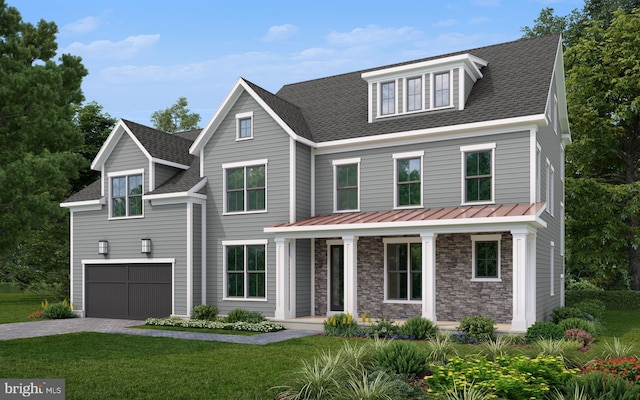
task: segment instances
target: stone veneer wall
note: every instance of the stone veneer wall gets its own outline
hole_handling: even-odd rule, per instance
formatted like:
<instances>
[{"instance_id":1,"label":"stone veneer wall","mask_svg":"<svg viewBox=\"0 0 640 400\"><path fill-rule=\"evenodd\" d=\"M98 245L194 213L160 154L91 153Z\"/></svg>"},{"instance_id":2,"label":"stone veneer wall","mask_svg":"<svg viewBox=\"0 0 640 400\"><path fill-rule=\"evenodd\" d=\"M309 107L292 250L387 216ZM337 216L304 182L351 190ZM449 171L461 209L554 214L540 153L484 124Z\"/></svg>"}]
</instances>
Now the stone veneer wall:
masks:
<instances>
[{"instance_id":1,"label":"stone veneer wall","mask_svg":"<svg viewBox=\"0 0 640 400\"><path fill-rule=\"evenodd\" d=\"M479 315L493 318L496 323L511 323L513 299L512 290L513 285L512 248L512 238L510 233L502 233L501 244L501 282L472 282L472 247L471 234L439 234L436 239L436 316L439 321L457 321L464 316Z\"/></svg>"},{"instance_id":2,"label":"stone veneer wall","mask_svg":"<svg viewBox=\"0 0 640 400\"><path fill-rule=\"evenodd\" d=\"M510 323L512 316L512 241L510 233L503 233L501 244L501 282L471 282L471 269L472 249L471 234L441 234L436 238L436 316L439 321L457 321L462 317L479 314L493 318L497 323ZM360 237L357 242L358 260L358 312L360 316L365 312L373 319L386 317L394 319L405 319L421 315L421 304L406 304L384 303L384 246L382 237ZM324 316L327 312L327 239L315 239L315 315Z\"/></svg>"}]
</instances>

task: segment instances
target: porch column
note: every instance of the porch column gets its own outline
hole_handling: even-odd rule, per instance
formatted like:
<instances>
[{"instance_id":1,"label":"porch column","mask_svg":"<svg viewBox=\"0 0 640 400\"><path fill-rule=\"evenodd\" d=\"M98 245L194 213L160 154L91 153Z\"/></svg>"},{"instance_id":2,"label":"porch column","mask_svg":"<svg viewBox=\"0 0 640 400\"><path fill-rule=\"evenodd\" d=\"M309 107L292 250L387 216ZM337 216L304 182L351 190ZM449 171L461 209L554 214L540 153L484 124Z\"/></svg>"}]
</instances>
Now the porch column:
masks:
<instances>
[{"instance_id":1,"label":"porch column","mask_svg":"<svg viewBox=\"0 0 640 400\"><path fill-rule=\"evenodd\" d=\"M358 316L357 311L357 237L350 235L348 236L343 236L344 256L345 281L344 296L344 313L350 313L355 319Z\"/></svg>"},{"instance_id":2,"label":"porch column","mask_svg":"<svg viewBox=\"0 0 640 400\"><path fill-rule=\"evenodd\" d=\"M292 317L290 307L290 286L289 288L290 276L288 241L283 238L276 238L274 239L276 246L276 306L274 315L275 319L284 320Z\"/></svg>"},{"instance_id":3,"label":"porch column","mask_svg":"<svg viewBox=\"0 0 640 400\"><path fill-rule=\"evenodd\" d=\"M421 233L422 245L422 316L436 323L436 278L435 274L436 240L437 234L430 232Z\"/></svg>"},{"instance_id":4,"label":"porch column","mask_svg":"<svg viewBox=\"0 0 640 400\"><path fill-rule=\"evenodd\" d=\"M520 228L511 230L513 253L512 259L513 267L513 315L511 325L511 332L526 332L527 328L535 321L535 299L536 293L535 288L536 284L535 269L535 233L526 228Z\"/></svg>"}]
</instances>

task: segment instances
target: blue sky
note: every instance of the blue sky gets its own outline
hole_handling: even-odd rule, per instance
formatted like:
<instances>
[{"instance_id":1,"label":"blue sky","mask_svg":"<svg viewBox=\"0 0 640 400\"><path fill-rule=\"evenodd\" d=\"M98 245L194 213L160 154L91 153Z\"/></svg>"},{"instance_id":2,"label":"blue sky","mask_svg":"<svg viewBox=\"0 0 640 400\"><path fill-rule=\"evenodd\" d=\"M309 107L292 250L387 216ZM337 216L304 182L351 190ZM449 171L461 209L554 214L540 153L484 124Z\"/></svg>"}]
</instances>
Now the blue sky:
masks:
<instances>
[{"instance_id":1,"label":"blue sky","mask_svg":"<svg viewBox=\"0 0 640 400\"><path fill-rule=\"evenodd\" d=\"M544 7L553 7L559 16L584 6L583 0L538 0L380 1L323 0L319 1L224 1L108 0L7 0L8 5L17 8L25 21L35 23L41 19L55 22L59 29L58 40L59 52L81 56L89 72L82 85L87 101L95 100L112 116L150 125L149 117L153 111L170 107L181 95L188 99L190 109L202 116L201 127L210 119L238 78L243 77L274 93L285 84L514 40L522 36L520 27L531 26Z\"/></svg>"}]
</instances>

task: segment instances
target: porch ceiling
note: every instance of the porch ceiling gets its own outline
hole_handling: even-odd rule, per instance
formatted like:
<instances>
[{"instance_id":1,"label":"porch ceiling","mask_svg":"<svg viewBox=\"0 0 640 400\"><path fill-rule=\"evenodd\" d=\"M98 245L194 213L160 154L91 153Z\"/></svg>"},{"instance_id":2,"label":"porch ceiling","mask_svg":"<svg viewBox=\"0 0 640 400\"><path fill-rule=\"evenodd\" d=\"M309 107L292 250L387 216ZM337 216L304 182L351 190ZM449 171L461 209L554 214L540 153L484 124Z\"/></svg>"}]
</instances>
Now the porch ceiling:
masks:
<instances>
[{"instance_id":1,"label":"porch ceiling","mask_svg":"<svg viewBox=\"0 0 640 400\"><path fill-rule=\"evenodd\" d=\"M457 227L468 225L475 227L481 225L522 224L532 224L539 227L543 227L547 224L539 218L545 207L544 202L529 204L515 204L464 206L457 207L365 212L339 213L328 215L312 217L291 223L282 223L263 229L267 233L296 234L346 231L369 230L391 230L400 228L444 228L452 226Z\"/></svg>"}]
</instances>

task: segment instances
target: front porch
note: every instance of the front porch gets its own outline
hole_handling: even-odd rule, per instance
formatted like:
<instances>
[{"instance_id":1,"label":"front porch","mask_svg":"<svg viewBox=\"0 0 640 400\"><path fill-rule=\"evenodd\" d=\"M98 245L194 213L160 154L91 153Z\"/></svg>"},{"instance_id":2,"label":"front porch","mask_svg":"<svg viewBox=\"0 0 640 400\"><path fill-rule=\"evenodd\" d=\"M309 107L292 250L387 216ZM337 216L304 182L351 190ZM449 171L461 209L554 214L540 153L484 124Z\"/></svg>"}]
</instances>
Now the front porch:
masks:
<instances>
[{"instance_id":1,"label":"front porch","mask_svg":"<svg viewBox=\"0 0 640 400\"><path fill-rule=\"evenodd\" d=\"M327 317L314 316L316 317L301 317L292 319L282 320L272 319L273 322L281 323L286 329L323 333L323 324L326 318ZM440 331L449 332L455 332L459 322L453 321L437 321L436 324ZM502 334L511 333L512 329L511 324L496 324L496 334ZM397 324L401 324L405 322L405 318L400 320L394 320ZM363 324L359 321L359 325L369 325L367 324Z\"/></svg>"}]
</instances>

